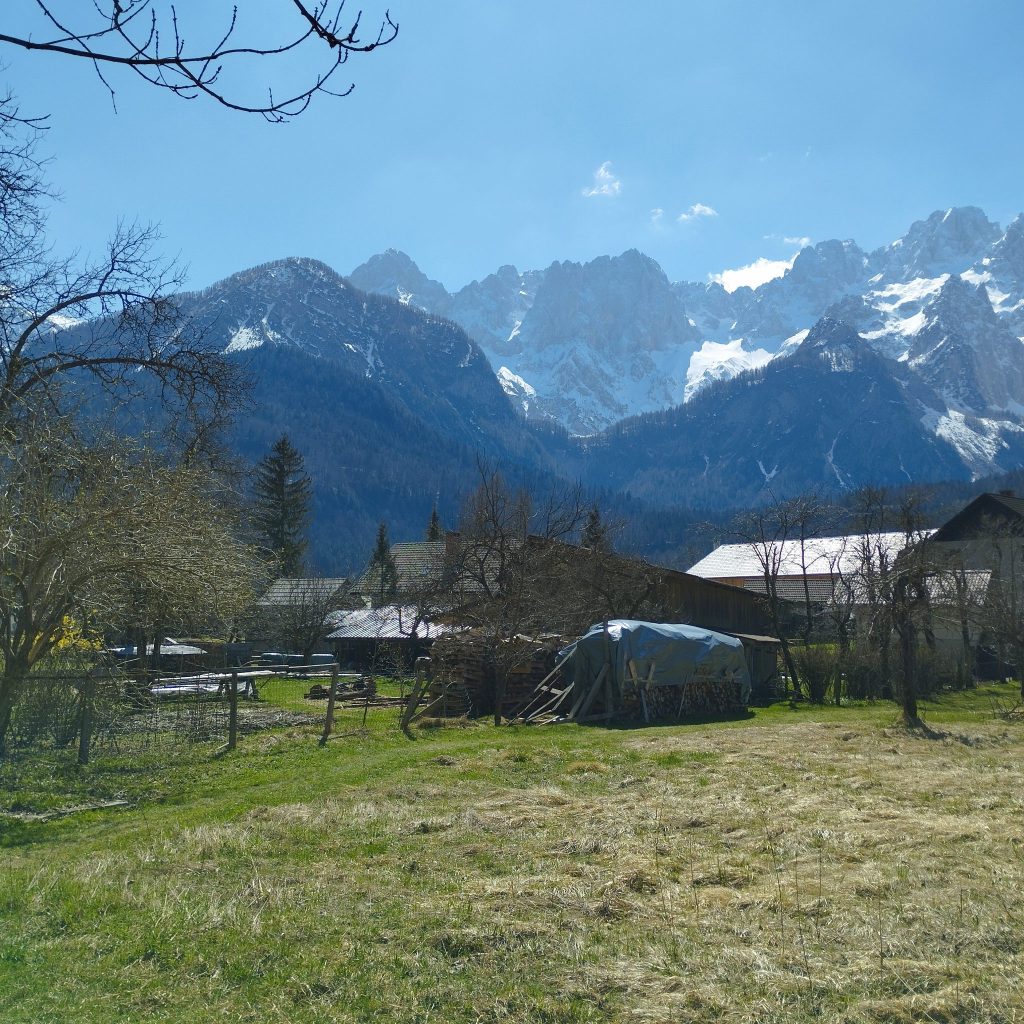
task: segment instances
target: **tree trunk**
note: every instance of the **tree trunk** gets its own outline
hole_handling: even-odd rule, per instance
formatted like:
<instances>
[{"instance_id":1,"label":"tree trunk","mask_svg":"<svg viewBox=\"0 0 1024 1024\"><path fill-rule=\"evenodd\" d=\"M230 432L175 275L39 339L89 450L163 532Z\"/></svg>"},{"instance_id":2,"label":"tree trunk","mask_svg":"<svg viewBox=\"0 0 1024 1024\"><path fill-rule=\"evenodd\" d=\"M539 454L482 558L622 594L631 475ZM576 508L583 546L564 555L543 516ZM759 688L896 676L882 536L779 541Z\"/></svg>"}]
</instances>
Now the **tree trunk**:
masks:
<instances>
[{"instance_id":1,"label":"tree trunk","mask_svg":"<svg viewBox=\"0 0 1024 1024\"><path fill-rule=\"evenodd\" d=\"M495 691L494 726L500 726L502 722L502 712L506 691L508 670L499 666L496 672Z\"/></svg>"},{"instance_id":2,"label":"tree trunk","mask_svg":"<svg viewBox=\"0 0 1024 1024\"><path fill-rule=\"evenodd\" d=\"M961 688L973 687L972 655L969 623L965 613L961 611L960 623L962 648L961 655Z\"/></svg>"},{"instance_id":3,"label":"tree trunk","mask_svg":"<svg viewBox=\"0 0 1024 1024\"><path fill-rule=\"evenodd\" d=\"M0 759L4 758L8 751L7 738L13 715L14 704L27 676L27 669L22 670L21 666L9 664L0 677Z\"/></svg>"},{"instance_id":4,"label":"tree trunk","mask_svg":"<svg viewBox=\"0 0 1024 1024\"><path fill-rule=\"evenodd\" d=\"M0 721L0 761L7 755L7 736L13 712L13 694L9 691L5 679L0 685Z\"/></svg>"},{"instance_id":5,"label":"tree trunk","mask_svg":"<svg viewBox=\"0 0 1024 1024\"><path fill-rule=\"evenodd\" d=\"M908 726L915 726L921 724L918 716L916 675L916 628L913 616L913 610L909 603L909 596L906 592L907 582L900 580L897 585L899 589L897 596L897 629L900 639L903 678L901 690L901 701L904 724Z\"/></svg>"},{"instance_id":6,"label":"tree trunk","mask_svg":"<svg viewBox=\"0 0 1024 1024\"><path fill-rule=\"evenodd\" d=\"M159 622L153 629L153 637L154 641L152 654L149 660L149 666L152 671L158 671L160 667L162 631L163 627Z\"/></svg>"},{"instance_id":7,"label":"tree trunk","mask_svg":"<svg viewBox=\"0 0 1024 1024\"><path fill-rule=\"evenodd\" d=\"M801 695L800 682L796 667L788 641L783 630L779 613L779 599L771 583L770 579L766 579L767 601L770 617L776 636L779 640L785 667L793 688L793 700Z\"/></svg>"}]
</instances>

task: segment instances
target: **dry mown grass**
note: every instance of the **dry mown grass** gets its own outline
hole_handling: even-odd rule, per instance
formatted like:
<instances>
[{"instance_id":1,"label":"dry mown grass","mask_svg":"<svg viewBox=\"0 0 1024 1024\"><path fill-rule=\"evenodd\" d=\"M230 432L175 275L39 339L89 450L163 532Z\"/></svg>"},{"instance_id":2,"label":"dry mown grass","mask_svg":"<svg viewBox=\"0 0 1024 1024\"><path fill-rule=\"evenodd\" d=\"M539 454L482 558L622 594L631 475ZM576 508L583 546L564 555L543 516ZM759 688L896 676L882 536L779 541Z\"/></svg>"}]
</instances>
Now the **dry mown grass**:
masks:
<instances>
[{"instance_id":1,"label":"dry mown grass","mask_svg":"<svg viewBox=\"0 0 1024 1024\"><path fill-rule=\"evenodd\" d=\"M1024 734L1016 726L970 724L933 736L863 724L801 723L728 729L698 728L610 733L573 729L448 736L443 747L359 785L339 785L326 797L252 807L227 819L178 831L150 832L131 847L51 866L19 854L23 895L0 887L0 898L28 924L25 966L59 950L67 969L56 996L23 1005L51 1012L77 1004L81 1019L254 1020L549 1021L1024 1021L1024 834ZM104 970L113 1012L104 1019L90 985L95 970Z\"/></svg>"}]
</instances>

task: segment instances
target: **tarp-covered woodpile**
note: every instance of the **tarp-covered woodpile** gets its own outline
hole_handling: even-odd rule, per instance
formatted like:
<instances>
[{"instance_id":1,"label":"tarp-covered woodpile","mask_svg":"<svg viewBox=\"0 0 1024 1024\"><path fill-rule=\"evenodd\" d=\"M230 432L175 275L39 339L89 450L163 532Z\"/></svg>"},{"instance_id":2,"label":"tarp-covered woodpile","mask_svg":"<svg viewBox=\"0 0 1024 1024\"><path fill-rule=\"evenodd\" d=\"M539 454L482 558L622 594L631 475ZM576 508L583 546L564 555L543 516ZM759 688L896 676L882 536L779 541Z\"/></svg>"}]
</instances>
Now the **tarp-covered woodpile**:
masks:
<instances>
[{"instance_id":1,"label":"tarp-covered woodpile","mask_svg":"<svg viewBox=\"0 0 1024 1024\"><path fill-rule=\"evenodd\" d=\"M750 695L750 677L742 642L735 637L688 625L652 623L633 620L614 620L596 625L560 653L558 670L545 680L532 699L522 707L517 718L523 721L562 720L589 721L602 719L629 718L647 721L674 719L696 714L722 713L744 708Z\"/></svg>"}]
</instances>

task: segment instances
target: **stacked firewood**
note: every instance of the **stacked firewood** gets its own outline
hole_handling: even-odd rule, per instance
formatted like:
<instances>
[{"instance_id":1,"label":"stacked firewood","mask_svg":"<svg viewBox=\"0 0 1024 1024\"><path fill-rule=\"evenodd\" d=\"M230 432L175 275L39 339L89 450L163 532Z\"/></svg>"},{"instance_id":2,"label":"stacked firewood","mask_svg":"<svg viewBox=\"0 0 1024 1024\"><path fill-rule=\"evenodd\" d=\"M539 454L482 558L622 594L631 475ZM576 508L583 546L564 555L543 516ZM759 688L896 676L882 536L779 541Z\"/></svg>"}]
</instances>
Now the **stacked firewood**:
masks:
<instances>
[{"instance_id":1,"label":"stacked firewood","mask_svg":"<svg viewBox=\"0 0 1024 1024\"><path fill-rule=\"evenodd\" d=\"M442 685L461 687L468 709L454 713L488 714L494 711L498 681L502 676L505 682L501 709L503 716L509 716L531 697L552 670L559 641L548 642L520 636L499 643L496 653L489 638L472 632L438 638L432 647L431 658L434 681L430 690L431 695L441 696Z\"/></svg>"},{"instance_id":2,"label":"stacked firewood","mask_svg":"<svg viewBox=\"0 0 1024 1024\"><path fill-rule=\"evenodd\" d=\"M652 721L675 720L691 716L722 714L742 709L741 691L739 683L730 679L705 679L698 678L683 686L653 686L644 688L642 699L639 690L631 686L627 686L621 702L621 711L624 716L641 719L645 717L643 707L646 702L647 718Z\"/></svg>"},{"instance_id":3,"label":"stacked firewood","mask_svg":"<svg viewBox=\"0 0 1024 1024\"><path fill-rule=\"evenodd\" d=\"M494 695L494 664L489 650L482 637L469 633L440 637L435 641L431 651L431 665L433 676L430 690L431 700L443 694L445 685L451 693L454 687L458 688L466 705L466 710L457 713L485 713L493 707Z\"/></svg>"},{"instance_id":4,"label":"stacked firewood","mask_svg":"<svg viewBox=\"0 0 1024 1024\"><path fill-rule=\"evenodd\" d=\"M534 695L538 687L553 670L555 662L555 651L553 646L545 645L526 638L516 638L506 643L510 646L502 653L512 663L508 666L502 710L503 716L509 716L513 714Z\"/></svg>"},{"instance_id":5,"label":"stacked firewood","mask_svg":"<svg viewBox=\"0 0 1024 1024\"><path fill-rule=\"evenodd\" d=\"M419 713L435 717L460 717L469 715L473 709L472 698L466 686L458 680L449 680L435 676L429 683L419 706Z\"/></svg>"}]
</instances>

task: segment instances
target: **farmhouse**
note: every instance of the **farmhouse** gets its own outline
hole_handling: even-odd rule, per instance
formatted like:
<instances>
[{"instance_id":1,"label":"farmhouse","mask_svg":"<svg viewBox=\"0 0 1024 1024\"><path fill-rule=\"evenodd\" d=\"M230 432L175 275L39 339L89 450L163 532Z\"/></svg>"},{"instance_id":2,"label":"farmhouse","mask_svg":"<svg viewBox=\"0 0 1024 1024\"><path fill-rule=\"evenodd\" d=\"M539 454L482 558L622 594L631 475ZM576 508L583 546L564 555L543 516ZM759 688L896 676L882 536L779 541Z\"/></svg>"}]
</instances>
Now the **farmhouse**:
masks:
<instances>
[{"instance_id":1,"label":"farmhouse","mask_svg":"<svg viewBox=\"0 0 1024 1024\"><path fill-rule=\"evenodd\" d=\"M1017 671L1024 663L1024 500L1008 492L981 494L935 531L928 541L928 562L948 597L954 631L960 635L962 650L973 649L975 668L982 678L1000 677Z\"/></svg>"}]
</instances>

